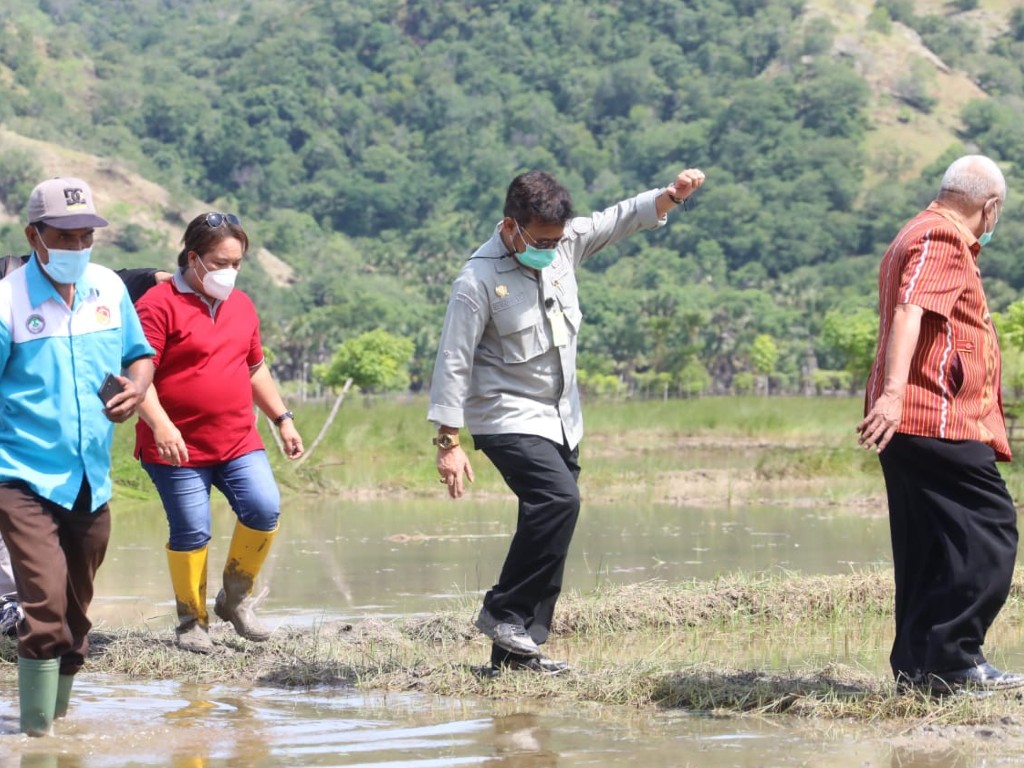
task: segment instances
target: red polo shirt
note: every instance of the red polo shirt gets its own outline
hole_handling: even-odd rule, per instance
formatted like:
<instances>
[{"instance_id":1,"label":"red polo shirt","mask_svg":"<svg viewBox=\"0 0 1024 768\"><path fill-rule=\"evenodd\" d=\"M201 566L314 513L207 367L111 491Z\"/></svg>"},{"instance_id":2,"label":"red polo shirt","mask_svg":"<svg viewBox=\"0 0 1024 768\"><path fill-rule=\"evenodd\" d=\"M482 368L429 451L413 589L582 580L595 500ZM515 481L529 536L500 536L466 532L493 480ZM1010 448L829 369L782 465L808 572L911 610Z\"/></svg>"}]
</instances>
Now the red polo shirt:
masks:
<instances>
[{"instance_id":1,"label":"red polo shirt","mask_svg":"<svg viewBox=\"0 0 1024 768\"><path fill-rule=\"evenodd\" d=\"M866 413L884 390L885 356L895 306L906 303L924 308L919 339L912 361L898 433L957 440L977 440L992 446L998 460L1009 461L1011 454L1006 434L1001 397L1001 358L996 333L989 313L977 261L980 246L975 236L964 226L957 214L936 201L905 225L888 248L879 270L879 301L880 323L876 357L866 388Z\"/></svg>"},{"instance_id":2,"label":"red polo shirt","mask_svg":"<svg viewBox=\"0 0 1024 768\"><path fill-rule=\"evenodd\" d=\"M263 447L256 425L249 369L263 361L257 313L249 297L237 289L211 313L211 307L196 293L182 290L175 284L180 278L179 272L174 278L151 289L138 301L137 310L147 339L156 351L154 385L164 410L181 432L189 453L188 466L207 466L224 462ZM136 425L135 457L151 463L166 463L159 458L151 429L140 418Z\"/></svg>"}]
</instances>

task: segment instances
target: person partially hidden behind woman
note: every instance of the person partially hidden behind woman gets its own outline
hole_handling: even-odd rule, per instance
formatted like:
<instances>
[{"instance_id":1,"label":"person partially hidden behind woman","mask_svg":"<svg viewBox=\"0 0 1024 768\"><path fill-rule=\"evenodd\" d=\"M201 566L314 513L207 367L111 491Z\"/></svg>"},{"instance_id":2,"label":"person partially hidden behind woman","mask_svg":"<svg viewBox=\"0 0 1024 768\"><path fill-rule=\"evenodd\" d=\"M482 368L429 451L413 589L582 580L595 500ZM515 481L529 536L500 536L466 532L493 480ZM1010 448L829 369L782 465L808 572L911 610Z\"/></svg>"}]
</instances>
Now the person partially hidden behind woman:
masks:
<instances>
[{"instance_id":1,"label":"person partially hidden behind woman","mask_svg":"<svg viewBox=\"0 0 1024 768\"><path fill-rule=\"evenodd\" d=\"M212 652L206 599L208 543L211 537L210 485L217 487L227 499L237 519L214 609L217 616L233 625L238 635L253 641L265 641L271 633L255 616L252 590L278 529L280 495L253 416L254 404L277 425L288 457L297 460L304 452L302 440L272 378L262 352L257 313L249 296L233 287L250 241L236 215L213 212L199 215L187 225L178 259L179 268L171 280L148 291L137 306L144 331L155 352L155 379L138 413L135 453L160 493L169 524L167 555L179 622L176 631L178 647L197 653Z\"/></svg>"}]
</instances>

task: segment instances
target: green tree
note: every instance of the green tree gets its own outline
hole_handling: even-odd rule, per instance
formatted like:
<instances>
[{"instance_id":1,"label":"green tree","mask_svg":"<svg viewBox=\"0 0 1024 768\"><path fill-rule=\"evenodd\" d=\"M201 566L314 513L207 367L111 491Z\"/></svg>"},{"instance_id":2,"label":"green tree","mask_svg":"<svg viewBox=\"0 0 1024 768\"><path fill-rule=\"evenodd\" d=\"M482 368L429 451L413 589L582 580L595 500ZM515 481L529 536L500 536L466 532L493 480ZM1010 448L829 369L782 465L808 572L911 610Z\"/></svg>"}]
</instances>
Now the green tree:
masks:
<instances>
[{"instance_id":1,"label":"green tree","mask_svg":"<svg viewBox=\"0 0 1024 768\"><path fill-rule=\"evenodd\" d=\"M1009 345L1018 350L1024 352L1024 299L1020 299L1009 305L1004 312L993 314L993 320L996 325L1000 338L1006 341Z\"/></svg>"},{"instance_id":2,"label":"green tree","mask_svg":"<svg viewBox=\"0 0 1024 768\"><path fill-rule=\"evenodd\" d=\"M685 397L695 397L701 395L709 389L712 383L711 377L704 365L695 357L690 356L675 375L675 382L680 394Z\"/></svg>"},{"instance_id":3,"label":"green tree","mask_svg":"<svg viewBox=\"0 0 1024 768\"><path fill-rule=\"evenodd\" d=\"M329 364L316 367L314 375L327 387L341 386L349 377L358 387L367 392L380 392L400 390L409 387L409 365L415 347L411 339L399 337L382 330L373 330L348 340L339 346Z\"/></svg>"},{"instance_id":4,"label":"green tree","mask_svg":"<svg viewBox=\"0 0 1024 768\"><path fill-rule=\"evenodd\" d=\"M821 341L828 348L837 353L842 362L843 368L851 374L851 387L863 386L875 358L878 327L878 321L875 312L868 309L861 308L852 311L832 310L826 314L822 324Z\"/></svg>"},{"instance_id":5,"label":"green tree","mask_svg":"<svg viewBox=\"0 0 1024 768\"><path fill-rule=\"evenodd\" d=\"M773 337L767 334L759 334L754 339L750 348L751 363L754 371L762 377L764 383L763 390L765 395L769 394L769 382L779 360L779 349Z\"/></svg>"}]
</instances>

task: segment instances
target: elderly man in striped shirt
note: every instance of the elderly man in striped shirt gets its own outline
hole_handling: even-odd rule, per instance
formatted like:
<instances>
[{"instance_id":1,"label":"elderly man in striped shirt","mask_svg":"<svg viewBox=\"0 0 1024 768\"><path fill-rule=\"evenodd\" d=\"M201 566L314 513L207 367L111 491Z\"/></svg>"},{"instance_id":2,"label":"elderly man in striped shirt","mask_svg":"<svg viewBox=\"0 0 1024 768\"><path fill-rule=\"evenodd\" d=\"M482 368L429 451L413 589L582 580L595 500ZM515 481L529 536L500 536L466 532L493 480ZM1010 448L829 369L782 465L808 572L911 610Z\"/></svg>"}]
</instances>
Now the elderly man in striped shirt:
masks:
<instances>
[{"instance_id":1,"label":"elderly man in striped shirt","mask_svg":"<svg viewBox=\"0 0 1024 768\"><path fill-rule=\"evenodd\" d=\"M977 256L991 238L1006 199L1006 182L998 166L986 156L970 155L955 160L944 174L937 199L903 227L886 251L879 270L879 332L876 357L866 388L865 418L857 427L860 445L878 451L886 485L895 576L895 638L889 660L899 688L943 693L1024 687L1024 675L1000 671L988 662L981 649L988 630L1008 596L1017 550L1016 510L995 463L1010 460L1000 389L1000 352L982 284Z\"/></svg>"}]
</instances>

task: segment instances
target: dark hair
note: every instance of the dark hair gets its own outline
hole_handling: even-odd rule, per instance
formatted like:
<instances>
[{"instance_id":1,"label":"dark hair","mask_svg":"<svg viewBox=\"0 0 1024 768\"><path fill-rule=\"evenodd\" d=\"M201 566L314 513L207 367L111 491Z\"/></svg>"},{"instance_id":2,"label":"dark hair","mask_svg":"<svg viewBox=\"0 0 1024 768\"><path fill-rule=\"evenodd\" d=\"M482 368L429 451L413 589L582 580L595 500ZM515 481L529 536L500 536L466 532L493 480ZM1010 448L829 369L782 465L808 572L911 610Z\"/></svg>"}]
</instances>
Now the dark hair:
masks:
<instances>
[{"instance_id":1,"label":"dark hair","mask_svg":"<svg viewBox=\"0 0 1024 768\"><path fill-rule=\"evenodd\" d=\"M534 222L546 224L564 224L573 216L571 194L550 174L543 171L529 171L514 178L508 188L504 205L504 215L513 219L521 224L528 225Z\"/></svg>"},{"instance_id":2,"label":"dark hair","mask_svg":"<svg viewBox=\"0 0 1024 768\"><path fill-rule=\"evenodd\" d=\"M248 252L249 244L248 236L240 224L235 224L223 218L218 226L214 227L207 222L210 212L197 215L188 225L182 239L183 247L178 256L178 267L184 267L188 265L188 253L193 251L201 257L210 250L218 243L226 239L232 238L241 242L243 255Z\"/></svg>"}]
</instances>

